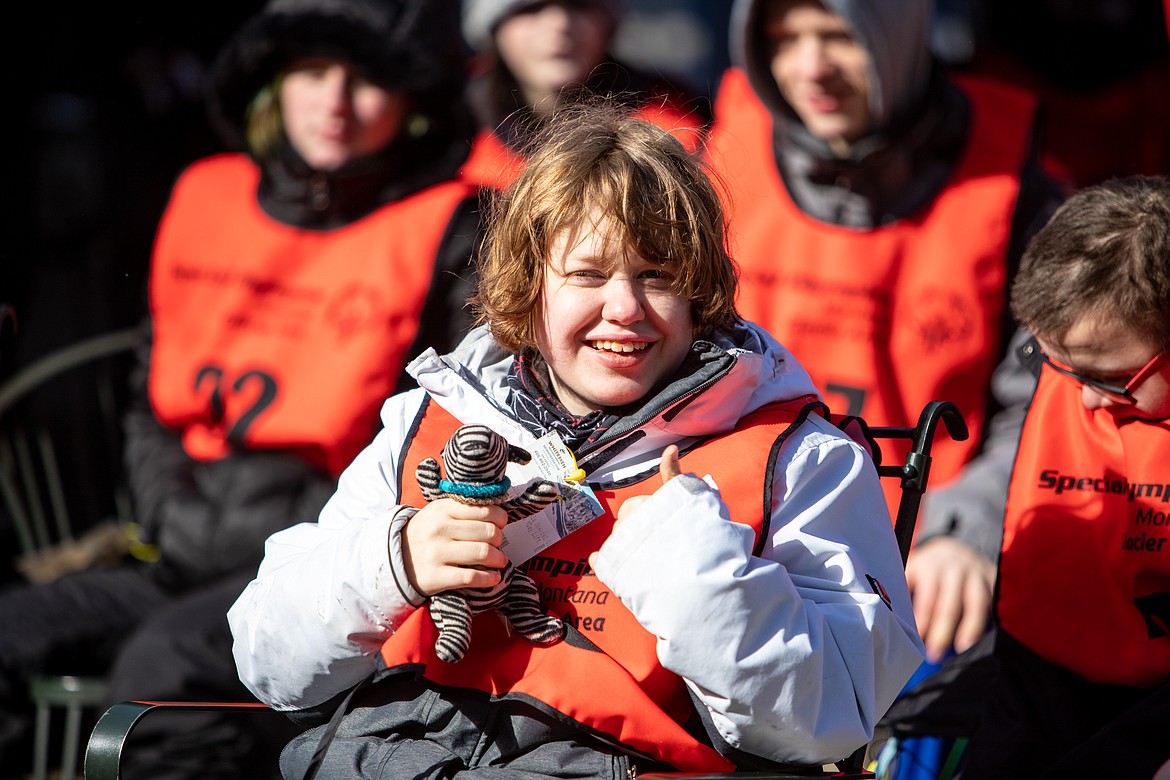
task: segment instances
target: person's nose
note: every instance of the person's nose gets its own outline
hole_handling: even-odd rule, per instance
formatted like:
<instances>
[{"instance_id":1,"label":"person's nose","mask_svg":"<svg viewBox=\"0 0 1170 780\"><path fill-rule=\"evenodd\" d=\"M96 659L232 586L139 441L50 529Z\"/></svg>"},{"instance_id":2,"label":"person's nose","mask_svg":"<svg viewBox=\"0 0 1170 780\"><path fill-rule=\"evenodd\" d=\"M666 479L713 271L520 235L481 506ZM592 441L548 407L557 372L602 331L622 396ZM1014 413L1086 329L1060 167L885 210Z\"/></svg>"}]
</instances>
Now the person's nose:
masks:
<instances>
[{"instance_id":1,"label":"person's nose","mask_svg":"<svg viewBox=\"0 0 1170 780\"><path fill-rule=\"evenodd\" d=\"M796 45L795 59L798 72L805 78L815 80L824 78L831 73L832 69L824 41L819 36L811 35L800 37Z\"/></svg>"},{"instance_id":2,"label":"person's nose","mask_svg":"<svg viewBox=\"0 0 1170 780\"><path fill-rule=\"evenodd\" d=\"M1103 409L1117 405L1117 402L1097 392L1087 385L1082 385L1082 402L1085 408L1089 410Z\"/></svg>"},{"instance_id":3,"label":"person's nose","mask_svg":"<svg viewBox=\"0 0 1170 780\"><path fill-rule=\"evenodd\" d=\"M602 316L605 320L617 324L626 325L641 320L644 316L644 308L640 292L634 280L623 278L612 278L605 284L603 293L605 297L603 305Z\"/></svg>"},{"instance_id":4,"label":"person's nose","mask_svg":"<svg viewBox=\"0 0 1170 780\"><path fill-rule=\"evenodd\" d=\"M332 65L326 72L323 82L323 92L327 108L331 114L347 114L352 108L352 76L348 69L340 65Z\"/></svg>"}]
</instances>

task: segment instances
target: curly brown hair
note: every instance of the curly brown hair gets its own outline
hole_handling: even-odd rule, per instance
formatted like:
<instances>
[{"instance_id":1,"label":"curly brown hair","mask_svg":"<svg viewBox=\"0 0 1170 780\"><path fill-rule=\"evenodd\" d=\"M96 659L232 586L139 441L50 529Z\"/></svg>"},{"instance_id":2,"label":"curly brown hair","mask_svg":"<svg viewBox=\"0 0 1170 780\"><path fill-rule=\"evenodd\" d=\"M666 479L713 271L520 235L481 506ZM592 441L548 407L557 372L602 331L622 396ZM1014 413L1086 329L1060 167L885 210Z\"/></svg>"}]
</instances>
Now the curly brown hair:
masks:
<instances>
[{"instance_id":1,"label":"curly brown hair","mask_svg":"<svg viewBox=\"0 0 1170 780\"><path fill-rule=\"evenodd\" d=\"M509 188L491 197L484 246L478 257L478 291L473 300L480 322L487 322L497 343L513 352L535 347L536 310L552 241L564 230L576 227L591 213L597 222L609 221L621 234L613 236L651 262L674 263L675 291L690 302L696 338L731 328L739 319L734 303L738 275L727 251L725 217L711 172L670 134L656 125L631 117L628 111L611 102L597 101L561 108L541 129L526 153L528 161L524 172Z\"/></svg>"}]
</instances>

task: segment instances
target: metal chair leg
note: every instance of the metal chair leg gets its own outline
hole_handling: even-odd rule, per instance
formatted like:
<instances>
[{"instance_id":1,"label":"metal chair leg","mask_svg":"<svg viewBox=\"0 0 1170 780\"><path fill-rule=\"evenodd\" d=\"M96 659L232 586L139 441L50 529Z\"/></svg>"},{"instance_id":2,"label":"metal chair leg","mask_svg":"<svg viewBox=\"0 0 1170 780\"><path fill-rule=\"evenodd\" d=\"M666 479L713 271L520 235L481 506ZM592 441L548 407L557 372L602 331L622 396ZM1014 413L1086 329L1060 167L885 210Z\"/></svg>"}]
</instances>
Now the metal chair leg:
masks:
<instances>
[{"instance_id":1,"label":"metal chair leg","mask_svg":"<svg viewBox=\"0 0 1170 780\"><path fill-rule=\"evenodd\" d=\"M81 726L82 706L80 702L72 702L67 706L60 775L63 780L73 780L76 776L76 768Z\"/></svg>"},{"instance_id":2,"label":"metal chair leg","mask_svg":"<svg viewBox=\"0 0 1170 780\"><path fill-rule=\"evenodd\" d=\"M47 766L50 718L50 707L48 703L40 702L36 708L36 717L34 739L34 761L33 774L34 780L47 780Z\"/></svg>"}]
</instances>

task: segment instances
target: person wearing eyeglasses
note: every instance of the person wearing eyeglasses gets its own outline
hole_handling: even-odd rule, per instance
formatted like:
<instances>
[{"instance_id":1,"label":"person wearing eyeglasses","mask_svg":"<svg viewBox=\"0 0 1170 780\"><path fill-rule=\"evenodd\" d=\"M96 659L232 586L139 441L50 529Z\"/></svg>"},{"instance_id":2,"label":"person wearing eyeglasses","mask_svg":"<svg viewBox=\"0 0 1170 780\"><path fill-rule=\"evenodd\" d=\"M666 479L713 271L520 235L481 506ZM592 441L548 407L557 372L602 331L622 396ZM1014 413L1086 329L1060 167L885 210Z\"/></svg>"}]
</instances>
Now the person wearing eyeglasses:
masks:
<instances>
[{"instance_id":1,"label":"person wearing eyeglasses","mask_svg":"<svg viewBox=\"0 0 1170 780\"><path fill-rule=\"evenodd\" d=\"M1170 194L1170 178L1130 177L1083 189L1064 204L1028 246L1011 293L1012 311L1035 337L1021 348L1019 356L1037 372L1038 384L1025 419L1008 494L995 612L999 628L994 654L1000 669L983 724L970 743L963 780L1008 777L1081 777L1090 766L1116 778L1150 778L1170 757L1170 472Z\"/></svg>"}]
</instances>

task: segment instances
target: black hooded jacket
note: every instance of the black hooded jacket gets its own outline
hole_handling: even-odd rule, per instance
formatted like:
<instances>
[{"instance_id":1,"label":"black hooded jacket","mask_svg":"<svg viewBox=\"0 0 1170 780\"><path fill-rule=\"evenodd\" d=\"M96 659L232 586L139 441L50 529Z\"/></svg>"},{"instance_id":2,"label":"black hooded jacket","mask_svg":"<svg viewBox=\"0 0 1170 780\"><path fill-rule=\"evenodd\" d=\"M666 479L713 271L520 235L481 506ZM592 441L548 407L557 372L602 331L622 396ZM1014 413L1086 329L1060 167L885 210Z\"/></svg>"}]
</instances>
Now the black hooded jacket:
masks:
<instances>
[{"instance_id":1,"label":"black hooded jacket","mask_svg":"<svg viewBox=\"0 0 1170 780\"><path fill-rule=\"evenodd\" d=\"M308 231L337 231L383 206L455 177L466 156L472 120L459 97L464 86L466 51L458 32L458 9L454 0L273 0L223 47L212 66L208 98L209 114L229 147L245 151L245 116L256 92L273 83L281 69L299 58L320 56L348 61L376 84L407 93L412 112L398 136L381 152L329 172L313 170L287 142L264 159L254 159L262 174L255 198L265 213L276 221ZM161 425L150 408L147 389L151 347L148 322L138 368L131 379L135 398L125 420L127 467L136 516L147 540L158 546L162 559L151 567L165 586L181 590L259 565L266 537L295 522L313 521L335 487L335 479L290 452L237 448L220 461L196 462L183 450L179 433ZM478 198L470 197L455 210L439 250L416 338L407 353L411 358L428 346L452 348L470 324L465 302L473 287L470 259L480 237ZM410 386L410 378L402 373L397 390ZM377 418L369 420L371 439L378 426Z\"/></svg>"}]
</instances>

